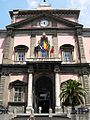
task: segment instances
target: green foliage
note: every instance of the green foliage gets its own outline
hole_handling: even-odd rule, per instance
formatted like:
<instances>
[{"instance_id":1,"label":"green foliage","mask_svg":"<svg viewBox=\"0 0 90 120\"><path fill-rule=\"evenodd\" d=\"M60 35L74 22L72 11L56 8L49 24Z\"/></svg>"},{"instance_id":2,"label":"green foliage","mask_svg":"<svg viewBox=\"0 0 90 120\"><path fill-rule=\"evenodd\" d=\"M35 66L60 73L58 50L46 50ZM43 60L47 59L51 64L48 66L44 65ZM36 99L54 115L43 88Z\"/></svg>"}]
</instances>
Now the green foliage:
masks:
<instances>
[{"instance_id":1,"label":"green foliage","mask_svg":"<svg viewBox=\"0 0 90 120\"><path fill-rule=\"evenodd\" d=\"M62 85L62 87L60 95L60 100L64 101L61 103L65 106L72 106L73 107L84 103L85 93L86 93L84 89L82 87L81 83L80 83L75 80L70 80L72 79L68 80L68 81L63 84L65 85Z\"/></svg>"}]
</instances>

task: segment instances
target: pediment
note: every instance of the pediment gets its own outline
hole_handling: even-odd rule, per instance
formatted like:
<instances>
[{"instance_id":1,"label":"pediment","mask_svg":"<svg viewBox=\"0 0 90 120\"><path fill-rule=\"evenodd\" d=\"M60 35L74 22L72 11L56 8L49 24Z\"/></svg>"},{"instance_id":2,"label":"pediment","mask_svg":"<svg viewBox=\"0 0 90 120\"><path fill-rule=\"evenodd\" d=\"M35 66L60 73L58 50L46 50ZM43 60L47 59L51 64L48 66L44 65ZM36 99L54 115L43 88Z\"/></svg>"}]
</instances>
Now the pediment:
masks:
<instances>
[{"instance_id":1,"label":"pediment","mask_svg":"<svg viewBox=\"0 0 90 120\"><path fill-rule=\"evenodd\" d=\"M9 86L22 86L26 85L26 83L22 81L18 80L15 81L10 83Z\"/></svg>"},{"instance_id":2,"label":"pediment","mask_svg":"<svg viewBox=\"0 0 90 120\"><path fill-rule=\"evenodd\" d=\"M42 15L39 15L27 18L19 22L11 24L7 26L6 27L6 28L10 28L11 27L19 29L25 29L40 28L45 28L43 27L48 28L68 28L78 26L82 26L82 25L75 22L70 21L66 19L59 17L55 15L44 14L40 14ZM48 21L48 24L46 25L41 25L42 20L44 23L44 21Z\"/></svg>"}]
</instances>

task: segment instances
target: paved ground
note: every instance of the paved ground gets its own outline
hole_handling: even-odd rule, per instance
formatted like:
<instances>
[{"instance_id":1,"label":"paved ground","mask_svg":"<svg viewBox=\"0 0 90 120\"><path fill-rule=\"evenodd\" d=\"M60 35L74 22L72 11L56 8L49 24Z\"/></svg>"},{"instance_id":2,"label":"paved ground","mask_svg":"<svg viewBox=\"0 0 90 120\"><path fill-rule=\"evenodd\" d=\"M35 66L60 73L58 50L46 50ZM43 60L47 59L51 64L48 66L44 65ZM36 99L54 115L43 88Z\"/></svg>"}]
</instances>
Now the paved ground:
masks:
<instances>
[{"instance_id":1,"label":"paved ground","mask_svg":"<svg viewBox=\"0 0 90 120\"><path fill-rule=\"evenodd\" d=\"M0 114L0 120L9 120L14 117L13 116L12 114L11 114Z\"/></svg>"},{"instance_id":2,"label":"paved ground","mask_svg":"<svg viewBox=\"0 0 90 120\"><path fill-rule=\"evenodd\" d=\"M90 113L86 113L88 114L82 114L72 115L71 118L72 116L71 120L90 120Z\"/></svg>"}]
</instances>

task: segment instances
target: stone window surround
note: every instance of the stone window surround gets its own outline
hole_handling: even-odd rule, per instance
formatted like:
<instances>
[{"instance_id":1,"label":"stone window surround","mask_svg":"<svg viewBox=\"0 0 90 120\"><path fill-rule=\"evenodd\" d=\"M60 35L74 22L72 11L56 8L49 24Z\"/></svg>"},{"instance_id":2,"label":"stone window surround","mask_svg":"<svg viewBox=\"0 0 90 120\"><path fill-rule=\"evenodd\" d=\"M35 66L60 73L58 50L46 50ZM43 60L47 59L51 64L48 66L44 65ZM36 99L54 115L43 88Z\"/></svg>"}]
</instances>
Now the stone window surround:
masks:
<instances>
[{"instance_id":1,"label":"stone window surround","mask_svg":"<svg viewBox=\"0 0 90 120\"><path fill-rule=\"evenodd\" d=\"M74 46L70 44L65 44L61 46L59 51L61 55L61 58L63 62L73 62L74 60ZM64 57L64 53L67 52L69 53L70 51L71 57L70 61L65 61Z\"/></svg>"},{"instance_id":2,"label":"stone window surround","mask_svg":"<svg viewBox=\"0 0 90 120\"><path fill-rule=\"evenodd\" d=\"M12 82L9 84L9 89L10 89L10 101L9 102L25 102L25 87L26 87L26 83L22 81L19 80L16 80L16 81ZM15 96L17 94L19 95L17 96L17 100L15 100ZM18 89L18 91L15 92L15 89ZM21 91L19 91L19 88L21 89ZM19 97L21 97L19 101ZM21 93L19 94L19 93ZM20 96L19 96L20 95Z\"/></svg>"},{"instance_id":3,"label":"stone window surround","mask_svg":"<svg viewBox=\"0 0 90 120\"><path fill-rule=\"evenodd\" d=\"M14 61L25 61L26 60L27 50L28 52L28 47L24 45L19 45L15 47L14 48ZM23 56L22 57L22 55L23 55Z\"/></svg>"}]
</instances>

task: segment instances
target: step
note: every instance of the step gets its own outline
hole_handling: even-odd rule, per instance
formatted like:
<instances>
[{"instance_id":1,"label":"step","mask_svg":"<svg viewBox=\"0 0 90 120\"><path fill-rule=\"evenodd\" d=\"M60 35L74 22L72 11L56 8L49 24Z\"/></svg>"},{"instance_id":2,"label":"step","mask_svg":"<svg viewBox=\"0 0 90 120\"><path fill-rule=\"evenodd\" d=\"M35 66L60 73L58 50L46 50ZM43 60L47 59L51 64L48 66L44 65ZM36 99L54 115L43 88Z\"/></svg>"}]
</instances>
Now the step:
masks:
<instances>
[{"instance_id":1,"label":"step","mask_svg":"<svg viewBox=\"0 0 90 120\"><path fill-rule=\"evenodd\" d=\"M30 120L28 119L33 120L72 120L69 118L64 114L65 115L55 115L54 113L53 117L49 117L49 114L40 114L42 115L35 114L37 115L33 115L35 116L30 118L30 116L28 115L17 115L17 117L10 119L13 120Z\"/></svg>"}]
</instances>

